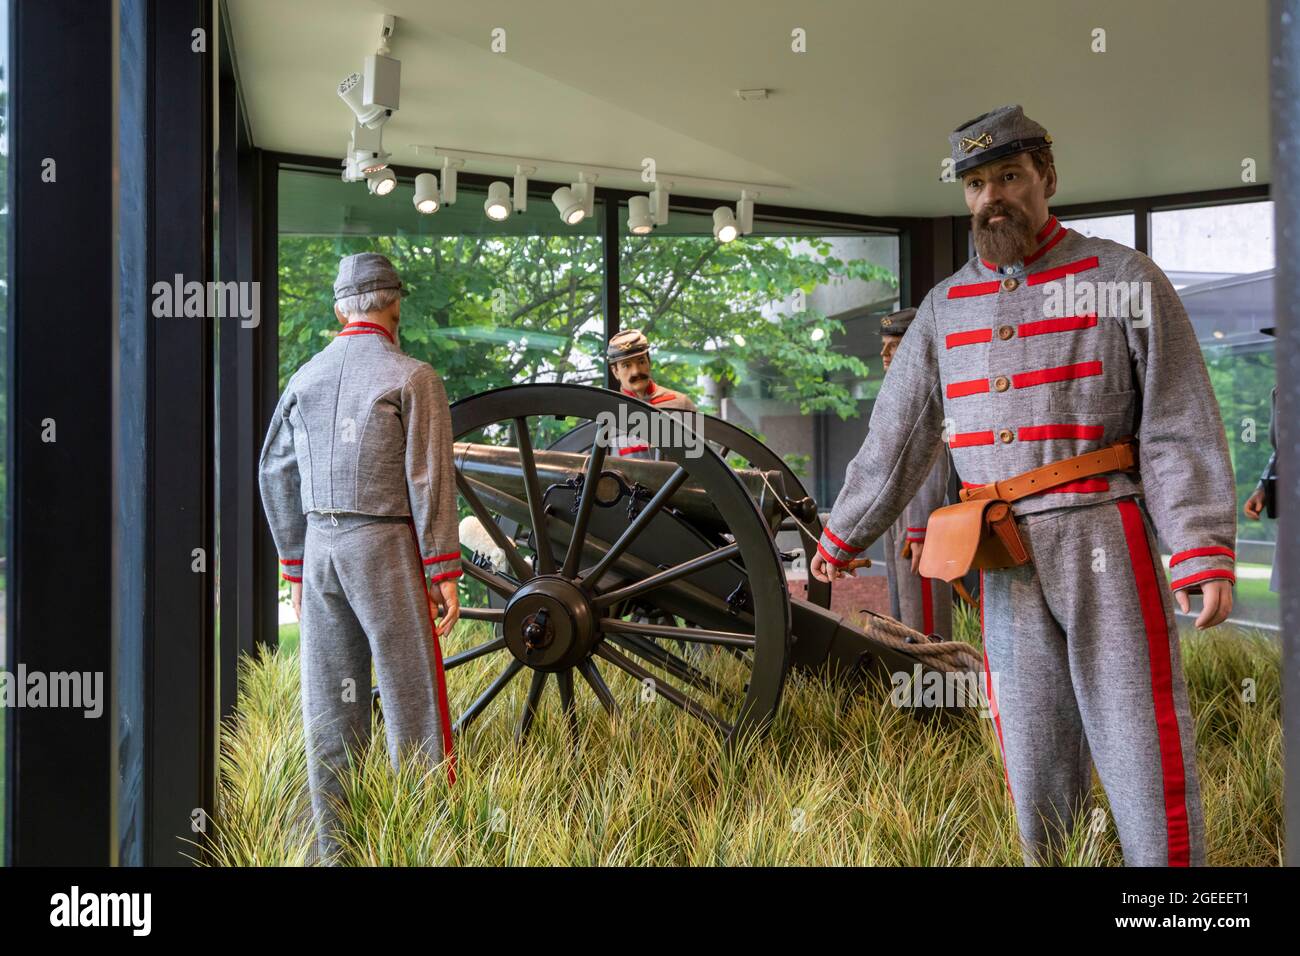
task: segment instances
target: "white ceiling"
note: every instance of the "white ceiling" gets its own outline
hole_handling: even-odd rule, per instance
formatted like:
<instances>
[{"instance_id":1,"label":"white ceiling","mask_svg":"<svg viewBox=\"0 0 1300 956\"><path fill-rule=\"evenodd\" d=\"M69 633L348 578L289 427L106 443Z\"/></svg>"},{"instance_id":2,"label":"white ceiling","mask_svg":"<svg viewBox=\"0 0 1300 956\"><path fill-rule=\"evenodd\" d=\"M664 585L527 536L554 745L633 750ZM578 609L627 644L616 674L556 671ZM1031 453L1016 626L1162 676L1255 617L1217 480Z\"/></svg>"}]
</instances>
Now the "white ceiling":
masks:
<instances>
[{"instance_id":1,"label":"white ceiling","mask_svg":"<svg viewBox=\"0 0 1300 956\"><path fill-rule=\"evenodd\" d=\"M1053 135L1060 183L1056 204L1240 186L1242 159L1256 159L1258 182L1269 182L1267 0L1095 0L1087 4L1016 0L987 4L941 0L562 0L475 0L471 3L397 0L229 0L235 51L257 146L275 150L341 158L352 120L334 87L374 50L382 13L399 17L391 54L402 61L401 107L384 129L384 144L399 165L436 167L438 162L414 149L421 144L632 168L652 156L663 173L788 185L771 203L876 215L940 215L965 213L958 186L938 181L950 129L997 105L1017 101ZM741 102L735 89L769 87L767 101ZM807 53L790 52L790 31L807 30ZM506 29L507 52L490 52L492 28ZM1090 52L1092 29L1106 29L1107 53ZM600 184L637 189L636 179L601 178ZM468 171L509 172L513 167L470 164ZM562 168L541 168L538 178L566 179ZM716 191L682 188L678 192L732 199Z\"/></svg>"}]
</instances>

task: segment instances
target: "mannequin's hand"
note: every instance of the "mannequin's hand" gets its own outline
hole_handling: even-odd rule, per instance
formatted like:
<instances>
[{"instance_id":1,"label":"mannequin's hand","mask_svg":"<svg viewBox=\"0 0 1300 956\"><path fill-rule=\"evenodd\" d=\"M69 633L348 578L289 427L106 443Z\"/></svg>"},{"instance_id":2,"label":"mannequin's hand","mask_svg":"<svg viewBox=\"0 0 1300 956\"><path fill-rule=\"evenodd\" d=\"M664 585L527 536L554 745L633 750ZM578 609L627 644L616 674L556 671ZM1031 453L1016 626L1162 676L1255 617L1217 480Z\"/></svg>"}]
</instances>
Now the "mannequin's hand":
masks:
<instances>
[{"instance_id":1,"label":"mannequin's hand","mask_svg":"<svg viewBox=\"0 0 1300 956\"><path fill-rule=\"evenodd\" d=\"M1200 615L1196 618L1195 625L1199 630L1217 625L1225 621L1232 609L1233 603L1232 584L1225 580L1209 580L1202 583L1202 597L1203 607ZM1174 595L1181 611L1188 614L1190 608L1190 599L1186 590L1177 590Z\"/></svg>"},{"instance_id":2,"label":"mannequin's hand","mask_svg":"<svg viewBox=\"0 0 1300 956\"><path fill-rule=\"evenodd\" d=\"M1246 501L1243 509L1245 514L1253 520L1260 520L1261 514L1263 510L1265 501L1263 488L1257 488L1249 497Z\"/></svg>"},{"instance_id":3,"label":"mannequin's hand","mask_svg":"<svg viewBox=\"0 0 1300 956\"><path fill-rule=\"evenodd\" d=\"M453 578L438 583L439 592L437 599L438 618L436 628L439 639L445 637L450 631L458 619L460 611L459 599L457 587L457 579Z\"/></svg>"},{"instance_id":4,"label":"mannequin's hand","mask_svg":"<svg viewBox=\"0 0 1300 956\"><path fill-rule=\"evenodd\" d=\"M912 541L910 550L911 562L911 570L914 575L919 575L919 567L921 560L923 545L923 541Z\"/></svg>"},{"instance_id":5,"label":"mannequin's hand","mask_svg":"<svg viewBox=\"0 0 1300 956\"><path fill-rule=\"evenodd\" d=\"M301 582L290 582L291 602L296 618L301 622L301 612L302 590L303 586Z\"/></svg>"},{"instance_id":6,"label":"mannequin's hand","mask_svg":"<svg viewBox=\"0 0 1300 956\"><path fill-rule=\"evenodd\" d=\"M810 574L818 580L827 583L832 583L835 579L852 576L852 572L837 568L830 564L819 551L813 557L809 567Z\"/></svg>"}]
</instances>

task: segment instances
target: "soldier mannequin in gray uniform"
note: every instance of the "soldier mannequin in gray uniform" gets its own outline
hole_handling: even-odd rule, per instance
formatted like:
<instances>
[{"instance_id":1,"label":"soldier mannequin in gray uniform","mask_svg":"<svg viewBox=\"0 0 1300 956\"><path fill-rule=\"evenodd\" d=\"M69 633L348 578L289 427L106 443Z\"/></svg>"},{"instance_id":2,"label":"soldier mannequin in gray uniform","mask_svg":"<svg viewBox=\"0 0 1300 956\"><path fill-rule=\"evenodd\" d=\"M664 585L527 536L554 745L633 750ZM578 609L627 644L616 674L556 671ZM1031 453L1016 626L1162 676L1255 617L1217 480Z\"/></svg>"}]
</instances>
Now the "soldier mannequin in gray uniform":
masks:
<instances>
[{"instance_id":1,"label":"soldier mannequin in gray uniform","mask_svg":"<svg viewBox=\"0 0 1300 956\"><path fill-rule=\"evenodd\" d=\"M950 641L952 633L952 587L946 581L921 577L918 568L924 543L926 525L931 512L945 504L949 476L948 457L946 452L939 455L918 492L899 517L884 534L887 578L891 603L891 615L908 626L925 634L936 634ZM908 308L880 318L882 364L887 374L896 350L916 313L915 309Z\"/></svg>"},{"instance_id":2,"label":"soldier mannequin in gray uniform","mask_svg":"<svg viewBox=\"0 0 1300 956\"><path fill-rule=\"evenodd\" d=\"M850 466L811 572L827 580L888 527L922 484L945 436L964 488L989 494L986 485L1136 436L1138 467L1050 485L1011 504L1030 562L981 573L986 682L1026 862L1052 860L1058 833L1083 823L1091 791L1091 759L1105 788L1127 865L1199 865L1205 861L1204 829L1191 718L1173 606L1190 609L1190 594L1202 593L1201 629L1224 621L1231 609L1236 525L1234 482L1222 421L1193 329L1171 283L1148 257L1111 241L1086 237L1061 226L1046 207L1057 186L1050 135L1015 105L973 119L950 134L952 157L972 219L977 256L927 294L883 384L864 445ZM1097 294L1125 288L1147 292L1150 306L1136 318L1097 295L1091 304L1065 295L1085 279ZM1165 576L1153 531L1170 546L1172 583Z\"/></svg>"},{"instance_id":3,"label":"soldier mannequin in gray uniform","mask_svg":"<svg viewBox=\"0 0 1300 956\"><path fill-rule=\"evenodd\" d=\"M371 659L382 697L389 754L395 768L403 754L446 763L449 780L454 780L454 762L439 637L446 637L458 616L457 578L461 577L450 414L442 380L429 365L405 355L396 343L401 297L407 293L387 258L365 252L342 259L334 287L336 315L344 327L334 339L291 376L270 423L260 459L259 479L263 504L300 623L302 698L311 797L320 860L331 862L337 818L331 803L342 793L337 774L348 769L348 748L364 748L371 730ZM434 603L441 615L435 630Z\"/></svg>"}]
</instances>

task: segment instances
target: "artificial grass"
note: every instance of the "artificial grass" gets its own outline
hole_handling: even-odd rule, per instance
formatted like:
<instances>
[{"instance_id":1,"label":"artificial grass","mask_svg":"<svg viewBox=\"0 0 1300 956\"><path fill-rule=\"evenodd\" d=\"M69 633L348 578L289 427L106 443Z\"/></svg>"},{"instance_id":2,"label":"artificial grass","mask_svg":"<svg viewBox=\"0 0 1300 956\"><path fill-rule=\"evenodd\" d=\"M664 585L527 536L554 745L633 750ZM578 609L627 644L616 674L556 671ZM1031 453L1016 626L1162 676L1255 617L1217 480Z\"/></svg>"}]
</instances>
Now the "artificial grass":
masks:
<instances>
[{"instance_id":1,"label":"artificial grass","mask_svg":"<svg viewBox=\"0 0 1300 956\"><path fill-rule=\"evenodd\" d=\"M604 670L624 712L620 723L611 723L583 685L578 693L581 739L576 754L550 683L530 739L516 746L512 733L529 681L521 674L457 742L457 783L449 788L444 771L407 761L397 773L389 767L380 724L346 784L341 863L367 865L1021 865L1014 819L991 721L973 716L922 720L891 705L887 686L852 692L804 673L791 674L778 716L767 735L726 753L712 734L662 701L642 702L639 685ZM1280 866L1282 854L1282 761L1278 643L1269 635L1222 628L1184 637L1184 663L1197 730L1197 751L1206 818L1209 864L1219 866ZM311 844L296 657L287 646L243 666L238 719L223 732L222 780L211 858L219 865L304 864ZM1070 838L1061 861L1068 865L1118 865L1122 858L1108 811L1101 829L1083 824ZM456 670L450 687L455 714L501 669L501 659ZM449 640L446 654L484 642L487 626L464 621ZM977 643L978 616L960 608L956 621L959 637ZM1099 785L1096 805L1107 807Z\"/></svg>"}]
</instances>

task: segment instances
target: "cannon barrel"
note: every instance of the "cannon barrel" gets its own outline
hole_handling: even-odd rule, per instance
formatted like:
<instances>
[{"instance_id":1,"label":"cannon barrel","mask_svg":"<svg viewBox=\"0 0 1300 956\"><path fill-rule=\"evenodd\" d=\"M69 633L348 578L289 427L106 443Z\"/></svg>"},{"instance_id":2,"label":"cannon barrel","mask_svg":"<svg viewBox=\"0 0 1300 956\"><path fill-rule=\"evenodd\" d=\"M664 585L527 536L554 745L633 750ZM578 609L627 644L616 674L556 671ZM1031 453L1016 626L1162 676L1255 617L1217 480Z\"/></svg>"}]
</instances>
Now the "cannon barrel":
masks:
<instances>
[{"instance_id":1,"label":"cannon barrel","mask_svg":"<svg viewBox=\"0 0 1300 956\"><path fill-rule=\"evenodd\" d=\"M466 476L519 498L526 497L525 481L518 449L514 447L469 443L455 443L455 465ZM603 505L612 505L630 488L639 485L651 495L660 489L678 467L674 462L609 455L606 459L596 500ZM780 471L736 469L736 473L770 528L786 514L777 498L780 494L786 507L802 519L814 507L810 499L786 500L784 478ZM730 530L705 489L688 478L674 494L669 504L692 523L719 532ZM589 454L544 450L536 450L533 455L541 488L564 484L585 475Z\"/></svg>"}]
</instances>

